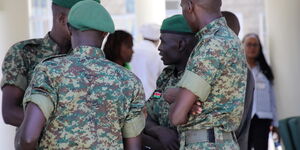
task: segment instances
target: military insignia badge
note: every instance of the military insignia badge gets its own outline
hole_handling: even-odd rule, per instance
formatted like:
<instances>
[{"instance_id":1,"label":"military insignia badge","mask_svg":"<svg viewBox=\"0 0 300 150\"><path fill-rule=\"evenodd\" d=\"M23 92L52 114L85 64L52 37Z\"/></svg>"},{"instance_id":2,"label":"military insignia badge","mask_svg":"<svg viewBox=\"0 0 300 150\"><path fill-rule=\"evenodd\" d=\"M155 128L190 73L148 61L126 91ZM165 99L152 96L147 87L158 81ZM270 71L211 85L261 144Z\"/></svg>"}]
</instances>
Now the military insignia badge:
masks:
<instances>
[{"instance_id":1,"label":"military insignia badge","mask_svg":"<svg viewBox=\"0 0 300 150\"><path fill-rule=\"evenodd\" d=\"M153 96L153 98L157 99L161 98L162 93L161 90L155 90L152 96Z\"/></svg>"}]
</instances>

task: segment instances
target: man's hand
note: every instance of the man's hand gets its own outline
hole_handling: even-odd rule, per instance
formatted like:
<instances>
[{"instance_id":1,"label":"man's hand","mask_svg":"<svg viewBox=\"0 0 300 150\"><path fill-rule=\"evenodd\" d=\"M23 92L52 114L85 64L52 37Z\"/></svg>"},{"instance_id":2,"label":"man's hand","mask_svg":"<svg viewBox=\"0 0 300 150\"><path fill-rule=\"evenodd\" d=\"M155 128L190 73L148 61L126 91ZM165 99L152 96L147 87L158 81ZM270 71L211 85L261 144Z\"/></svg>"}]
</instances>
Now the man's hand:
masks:
<instances>
[{"instance_id":1,"label":"man's hand","mask_svg":"<svg viewBox=\"0 0 300 150\"><path fill-rule=\"evenodd\" d=\"M162 127L158 127L156 131L157 131L157 136L160 142L164 148L164 149L169 150L178 150L179 148L179 142L178 133L174 130L168 128Z\"/></svg>"},{"instance_id":2,"label":"man's hand","mask_svg":"<svg viewBox=\"0 0 300 150\"><path fill-rule=\"evenodd\" d=\"M190 114L195 115L200 114L202 111L202 103L198 101L196 101L192 107L191 111L190 109Z\"/></svg>"},{"instance_id":3,"label":"man's hand","mask_svg":"<svg viewBox=\"0 0 300 150\"><path fill-rule=\"evenodd\" d=\"M181 88L180 88L175 101L170 105L169 114L169 118L172 124L176 126L181 125L187 123L189 113L193 107L194 103L199 99L196 95L187 89Z\"/></svg>"},{"instance_id":4,"label":"man's hand","mask_svg":"<svg viewBox=\"0 0 300 150\"><path fill-rule=\"evenodd\" d=\"M279 128L278 130L278 128L274 126L270 126L270 130L272 133L273 134L277 134L278 136L278 140L280 140Z\"/></svg>"},{"instance_id":5,"label":"man's hand","mask_svg":"<svg viewBox=\"0 0 300 150\"><path fill-rule=\"evenodd\" d=\"M174 102L177 95L180 89L181 88L168 88L168 90L167 88L163 94L163 98L170 104Z\"/></svg>"},{"instance_id":6,"label":"man's hand","mask_svg":"<svg viewBox=\"0 0 300 150\"><path fill-rule=\"evenodd\" d=\"M144 130L144 135L147 135L148 137L143 139L147 139L148 141L142 141L145 143L150 144L151 142L151 145L148 145L154 149L168 149L172 150L175 149L175 150L179 149L179 146L178 135L176 131L162 126L159 126L156 122L152 120L150 116L148 116L146 122L146 126ZM150 138L154 139L156 140L148 140ZM155 144L156 141L159 142Z\"/></svg>"},{"instance_id":7,"label":"man's hand","mask_svg":"<svg viewBox=\"0 0 300 150\"><path fill-rule=\"evenodd\" d=\"M166 90L163 95L164 99L170 104L174 102L177 95L180 89L181 88L170 88ZM192 107L192 108L189 113L193 115L196 115L201 113L202 111L202 103L200 101L196 101Z\"/></svg>"}]
</instances>

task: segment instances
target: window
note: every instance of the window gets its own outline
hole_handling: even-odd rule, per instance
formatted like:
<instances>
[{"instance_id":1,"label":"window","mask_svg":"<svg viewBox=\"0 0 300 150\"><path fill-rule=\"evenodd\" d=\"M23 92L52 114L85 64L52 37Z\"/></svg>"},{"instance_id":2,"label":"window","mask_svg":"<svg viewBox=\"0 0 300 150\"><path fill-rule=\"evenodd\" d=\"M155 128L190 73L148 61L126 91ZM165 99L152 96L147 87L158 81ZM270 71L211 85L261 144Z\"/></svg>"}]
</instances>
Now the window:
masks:
<instances>
[{"instance_id":1,"label":"window","mask_svg":"<svg viewBox=\"0 0 300 150\"><path fill-rule=\"evenodd\" d=\"M45 34L49 31L52 26L52 20L51 5L51 1L41 0L29 0L29 18L30 34L30 38L37 38L44 37Z\"/></svg>"}]
</instances>

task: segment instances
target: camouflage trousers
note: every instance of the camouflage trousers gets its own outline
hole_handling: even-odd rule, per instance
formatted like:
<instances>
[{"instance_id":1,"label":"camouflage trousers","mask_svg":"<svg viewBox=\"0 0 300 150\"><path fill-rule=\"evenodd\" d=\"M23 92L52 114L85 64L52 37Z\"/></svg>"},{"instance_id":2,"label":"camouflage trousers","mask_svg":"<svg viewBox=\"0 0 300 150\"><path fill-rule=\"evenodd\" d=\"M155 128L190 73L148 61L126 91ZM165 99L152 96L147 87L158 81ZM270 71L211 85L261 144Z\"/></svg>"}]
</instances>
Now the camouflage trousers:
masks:
<instances>
[{"instance_id":1,"label":"camouflage trousers","mask_svg":"<svg viewBox=\"0 0 300 150\"><path fill-rule=\"evenodd\" d=\"M201 141L192 143L188 143L186 140L186 132L184 132L180 133L180 150L238 150L240 149L236 139L235 136L229 133L225 133L225 132L218 129L214 129L215 141L214 143L207 140L205 141ZM225 134L228 135L228 134L231 136L224 136ZM225 137L227 138L224 138Z\"/></svg>"}]
</instances>

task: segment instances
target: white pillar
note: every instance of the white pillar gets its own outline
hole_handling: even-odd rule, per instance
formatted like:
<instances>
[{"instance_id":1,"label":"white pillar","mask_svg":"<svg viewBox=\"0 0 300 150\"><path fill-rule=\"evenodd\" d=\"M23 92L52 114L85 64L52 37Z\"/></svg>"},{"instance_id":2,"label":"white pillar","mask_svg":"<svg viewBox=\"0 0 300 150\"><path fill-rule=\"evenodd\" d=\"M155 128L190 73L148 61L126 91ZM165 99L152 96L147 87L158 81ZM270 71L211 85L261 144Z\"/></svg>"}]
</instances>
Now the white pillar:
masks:
<instances>
[{"instance_id":1,"label":"white pillar","mask_svg":"<svg viewBox=\"0 0 300 150\"><path fill-rule=\"evenodd\" d=\"M137 23L138 27L146 23L155 23L161 25L163 20L166 16L166 1L164 0L135 0L136 5L135 10L136 15L137 19Z\"/></svg>"},{"instance_id":2,"label":"white pillar","mask_svg":"<svg viewBox=\"0 0 300 150\"><path fill-rule=\"evenodd\" d=\"M142 39L139 29L143 24L151 23L155 23L159 25L161 25L166 16L166 0L135 0L135 5L136 23L136 28L138 29L136 35L137 35L134 39L138 41Z\"/></svg>"},{"instance_id":3,"label":"white pillar","mask_svg":"<svg viewBox=\"0 0 300 150\"><path fill-rule=\"evenodd\" d=\"M0 0L0 60L2 65L3 59L9 47L13 44L19 41L24 40L29 38L29 24L28 9L28 5L27 0L13 1L15 0ZM15 128L11 126L7 125L4 124L2 116L2 94L0 91L0 96L1 100L0 105L0 113L1 111L0 120L0 134L1 132L0 141L0 145L1 149L14 149L14 142ZM2 78L2 73L0 73L0 78Z\"/></svg>"},{"instance_id":4,"label":"white pillar","mask_svg":"<svg viewBox=\"0 0 300 150\"><path fill-rule=\"evenodd\" d=\"M286 1L278 0L266 0L266 10L267 14L266 17L268 33L268 41L270 50L271 62L275 75L275 84L277 103L278 111L280 119L292 116L300 116L300 61L300 16L299 18L300 10L299 8L300 4L300 0L290 0Z\"/></svg>"}]
</instances>

